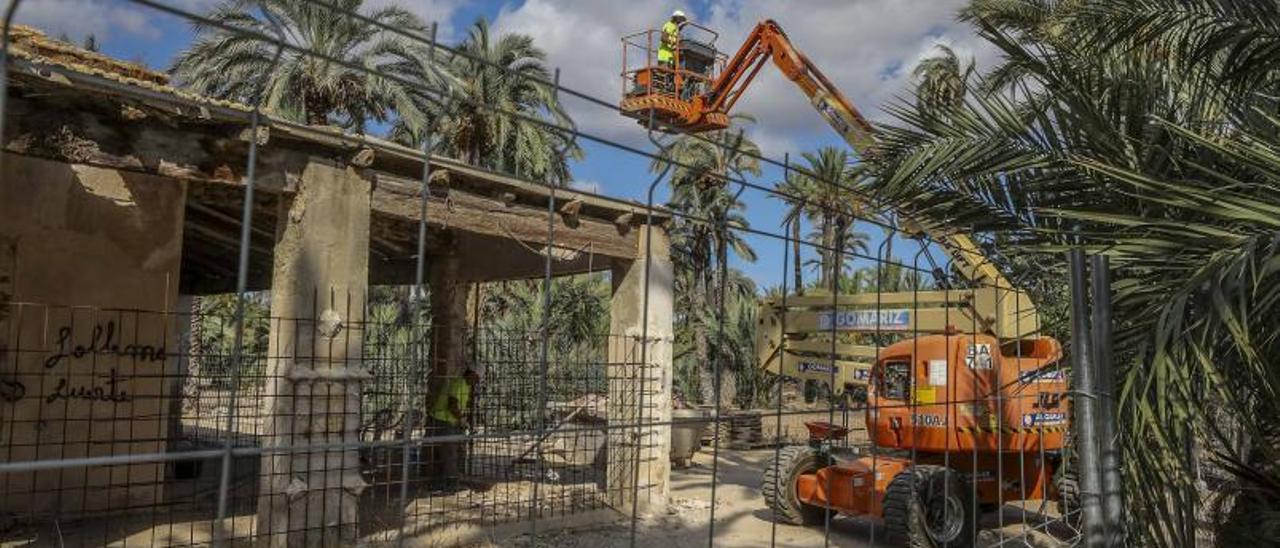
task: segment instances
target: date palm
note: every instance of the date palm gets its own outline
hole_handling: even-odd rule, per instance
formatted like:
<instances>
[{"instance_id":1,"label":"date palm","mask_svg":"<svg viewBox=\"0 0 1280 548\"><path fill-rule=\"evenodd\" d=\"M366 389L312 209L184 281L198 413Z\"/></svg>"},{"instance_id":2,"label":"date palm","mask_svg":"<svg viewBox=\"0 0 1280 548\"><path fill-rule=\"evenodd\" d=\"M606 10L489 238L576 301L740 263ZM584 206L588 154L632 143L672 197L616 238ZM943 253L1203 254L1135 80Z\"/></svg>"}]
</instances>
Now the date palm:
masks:
<instances>
[{"instance_id":1,"label":"date palm","mask_svg":"<svg viewBox=\"0 0 1280 548\"><path fill-rule=\"evenodd\" d=\"M551 87L541 83L552 79L544 51L538 47L530 36L518 33L495 35L486 19L480 18L471 26L466 38L456 47L460 53L442 59L446 89L440 89L440 78L431 76L430 63L420 62L414 67L429 67L411 72L444 95L454 94L452 101L441 101L419 96L419 106L435 123L440 140L439 151L477 166L515 174L525 178L557 184L567 184L570 178L568 161L582 157L582 151L568 135L547 126L572 127L570 117L565 113ZM402 140L417 141L417 134L408 127L397 127L397 133Z\"/></svg>"},{"instance_id":2,"label":"date palm","mask_svg":"<svg viewBox=\"0 0 1280 548\"><path fill-rule=\"evenodd\" d=\"M1196 525L1213 502L1196 484L1208 466L1231 478L1221 493L1237 495L1232 511L1215 515L1222 545L1266 544L1280 529L1280 428L1280 339L1275 328L1280 316L1280 255L1275 236L1280 227L1280 123L1276 98L1280 92L1280 4L1231 0L1004 0L975 1L963 15L1004 57L996 70L968 85L966 99L946 114L903 104L893 109L896 121L886 128L877 161L879 195L933 223L975 228L987 243L1018 258L1003 265L1038 286L1061 286L1062 268L1043 268L1046 261L1020 260L1074 245L1111 256L1114 273L1119 429L1130 534L1138 543L1173 546L1197 545Z\"/></svg>"},{"instance_id":3,"label":"date palm","mask_svg":"<svg viewBox=\"0 0 1280 548\"><path fill-rule=\"evenodd\" d=\"M591 367L605 359L602 353L607 345L609 322L608 302L610 291L608 280L600 274L556 277L551 282L550 309L544 307L543 280L515 281L487 284L481 299L482 337L489 339L482 345L488 358L532 368L540 367L539 353L543 342L541 335L544 324L551 327L545 342L549 343L551 391L560 393L584 389L582 385L559 385L569 379L580 381L586 379L593 383L588 390L607 391L600 371L593 371ZM537 376L541 370L530 369L521 371L503 371L503 375ZM523 384L531 389L536 384ZM520 397L533 397L532 393Z\"/></svg>"},{"instance_id":4,"label":"date palm","mask_svg":"<svg viewBox=\"0 0 1280 548\"><path fill-rule=\"evenodd\" d=\"M960 61L954 51L950 47L938 44L938 54L922 60L913 71L913 76L917 79L916 98L917 107L921 109L946 111L957 107L964 99L966 86L965 82L975 69L972 63L962 70Z\"/></svg>"},{"instance_id":5,"label":"date palm","mask_svg":"<svg viewBox=\"0 0 1280 548\"><path fill-rule=\"evenodd\" d=\"M853 230L855 222L869 214L852 190L864 184L866 171L853 163L853 155L844 148L824 147L815 152L805 152L802 156L806 165L788 181L782 190L788 194L803 198L803 202L792 206L793 214L802 213L816 229L820 272L818 286L828 290L833 289L843 266L851 257L850 251L866 251L866 236Z\"/></svg>"},{"instance_id":6,"label":"date palm","mask_svg":"<svg viewBox=\"0 0 1280 548\"><path fill-rule=\"evenodd\" d=\"M422 57L423 43L345 14L338 10L358 12L376 22L410 33L425 35L425 27L418 17L401 7L389 6L374 10L365 9L365 0L332 0L335 9L307 0L227 0L205 15L214 23L194 23L195 39L191 46L177 55L169 70L180 84L208 96L253 103L261 96L262 105L277 115L310 125L337 125L362 133L369 123L394 119L416 130L425 120L407 85L386 76L404 64ZM278 47L260 37L279 38L295 48L283 50L278 64L273 64ZM344 63L325 59L308 52L315 52ZM232 33L216 25L237 29Z\"/></svg>"},{"instance_id":7,"label":"date palm","mask_svg":"<svg viewBox=\"0 0 1280 548\"><path fill-rule=\"evenodd\" d=\"M725 309L727 291L721 291L720 276L725 270L731 254L750 262L756 259L755 253L740 232L749 226L741 211L746 207L738 197L737 186L727 181L728 176L737 179L760 173L759 147L746 137L741 125L753 121L749 116L736 115L729 129L696 136L682 135L666 143L666 157L676 163L671 172L671 197L667 206L678 214L671 229L673 257L678 269L688 270L691 274L688 286L688 304L679 324L690 331L694 350L693 359L699 369L703 403L714 403L717 386L713 357L713 345L718 344L713 328L720 311ZM720 403L727 407L736 399L730 382L720 385ZM650 165L653 172L661 171L667 164L661 158ZM731 375L721 375L722 381Z\"/></svg>"}]
</instances>

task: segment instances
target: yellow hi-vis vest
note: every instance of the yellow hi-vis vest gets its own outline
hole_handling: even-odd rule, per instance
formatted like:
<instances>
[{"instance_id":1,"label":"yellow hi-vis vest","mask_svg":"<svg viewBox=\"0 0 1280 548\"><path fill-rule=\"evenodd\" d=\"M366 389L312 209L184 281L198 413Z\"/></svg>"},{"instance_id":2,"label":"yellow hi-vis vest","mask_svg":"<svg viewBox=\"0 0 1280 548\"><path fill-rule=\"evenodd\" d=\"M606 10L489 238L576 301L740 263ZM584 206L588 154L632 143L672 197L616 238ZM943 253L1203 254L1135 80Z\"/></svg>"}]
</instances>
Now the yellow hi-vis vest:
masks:
<instances>
[{"instance_id":1,"label":"yellow hi-vis vest","mask_svg":"<svg viewBox=\"0 0 1280 548\"><path fill-rule=\"evenodd\" d=\"M662 28L658 53L658 61L661 63L671 63L674 59L674 50L679 41L679 27L674 21L667 21Z\"/></svg>"},{"instance_id":2,"label":"yellow hi-vis vest","mask_svg":"<svg viewBox=\"0 0 1280 548\"><path fill-rule=\"evenodd\" d=\"M464 411L469 407L471 392L471 387L464 378L456 377L448 380L442 387L440 393L436 394L431 407L430 416L438 421L455 426L460 424L459 418L454 416L448 404L450 398L457 399L459 409Z\"/></svg>"}]
</instances>

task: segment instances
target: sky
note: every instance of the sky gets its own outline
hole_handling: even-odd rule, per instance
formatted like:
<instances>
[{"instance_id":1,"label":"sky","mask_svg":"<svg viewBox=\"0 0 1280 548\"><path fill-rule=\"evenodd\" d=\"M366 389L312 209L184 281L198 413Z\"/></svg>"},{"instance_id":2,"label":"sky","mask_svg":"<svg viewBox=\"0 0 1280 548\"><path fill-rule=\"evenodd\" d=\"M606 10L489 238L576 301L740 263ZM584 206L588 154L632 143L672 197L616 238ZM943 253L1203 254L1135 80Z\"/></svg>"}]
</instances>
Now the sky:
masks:
<instances>
[{"instance_id":1,"label":"sky","mask_svg":"<svg viewBox=\"0 0 1280 548\"><path fill-rule=\"evenodd\" d=\"M964 61L973 60L981 68L996 61L995 49L975 36L971 28L955 19L965 0L407 0L365 0L369 7L397 3L438 24L442 40L457 41L478 17L487 17L498 31L527 33L546 53L549 66L561 69L561 82L568 88L612 102L620 98L621 36L661 25L674 9L684 9L695 22L719 31L718 48L733 53L759 19L775 19L794 43L872 120L886 120L885 107L910 90L912 69L922 60L937 54L939 43L952 48ZM23 0L16 20L39 27L54 38L64 34L77 41L93 33L104 53L162 69L191 39L190 25L178 17L126 0ZM766 156L781 161L787 154L797 162L801 153L825 146L847 147L812 109L802 92L771 67L766 67L734 109L757 119L746 131ZM575 188L643 202L653 178L647 158L584 139L585 159L572 166ZM649 151L656 151L644 129L615 111L570 98L564 98L566 109L583 133ZM747 236L760 258L754 263L733 262L763 286L777 285L783 276L784 242L768 236ZM748 220L755 229L772 234L780 232L784 209L782 202L764 192L748 190L742 194ZM149 0L184 10L200 12L217 5L218 0ZM752 182L769 188L783 178L782 169L767 166ZM873 249L882 237L878 227L862 226L858 229L874 236ZM657 201L665 199L665 185L658 186ZM910 265L915 250L901 254ZM893 243L896 250L910 250L912 246Z\"/></svg>"}]
</instances>

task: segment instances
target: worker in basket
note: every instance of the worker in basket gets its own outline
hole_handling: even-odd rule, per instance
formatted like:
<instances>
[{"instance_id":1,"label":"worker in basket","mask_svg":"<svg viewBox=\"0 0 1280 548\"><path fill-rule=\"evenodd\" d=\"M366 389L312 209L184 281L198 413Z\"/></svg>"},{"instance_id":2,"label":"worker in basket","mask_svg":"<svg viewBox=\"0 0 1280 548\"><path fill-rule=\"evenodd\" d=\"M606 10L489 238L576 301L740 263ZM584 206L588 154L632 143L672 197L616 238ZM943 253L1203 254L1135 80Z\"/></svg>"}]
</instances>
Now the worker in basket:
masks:
<instances>
[{"instance_id":1,"label":"worker in basket","mask_svg":"<svg viewBox=\"0 0 1280 548\"><path fill-rule=\"evenodd\" d=\"M438 392L431 401L427 421L427 438L434 436L459 436L467 432L470 425L468 420L470 404L476 388L484 377L484 365L474 364L467 368L463 374L446 379ZM458 489L460 480L459 463L463 457L464 442L460 440L447 440L428 443L431 455L422 463L435 468L429 476L433 487L446 491L454 491Z\"/></svg>"},{"instance_id":2,"label":"worker in basket","mask_svg":"<svg viewBox=\"0 0 1280 548\"><path fill-rule=\"evenodd\" d=\"M660 35L658 53L658 65L665 70L660 70L658 80L664 90L669 92L674 91L675 61L676 51L679 46L681 29L687 21L687 17L683 11L677 9L672 14L670 18L662 27Z\"/></svg>"}]
</instances>

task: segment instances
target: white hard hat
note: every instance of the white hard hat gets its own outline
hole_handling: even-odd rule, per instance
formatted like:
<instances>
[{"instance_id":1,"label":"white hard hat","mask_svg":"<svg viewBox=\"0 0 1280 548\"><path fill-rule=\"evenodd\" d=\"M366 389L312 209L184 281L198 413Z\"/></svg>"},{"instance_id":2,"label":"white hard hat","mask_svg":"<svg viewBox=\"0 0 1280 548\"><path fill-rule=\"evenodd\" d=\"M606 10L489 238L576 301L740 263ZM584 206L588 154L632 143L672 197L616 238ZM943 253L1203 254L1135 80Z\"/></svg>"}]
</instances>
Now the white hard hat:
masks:
<instances>
[{"instance_id":1,"label":"white hard hat","mask_svg":"<svg viewBox=\"0 0 1280 548\"><path fill-rule=\"evenodd\" d=\"M685 13L681 10L677 9L672 14L672 18L676 18L687 19L687 17Z\"/></svg>"}]
</instances>

